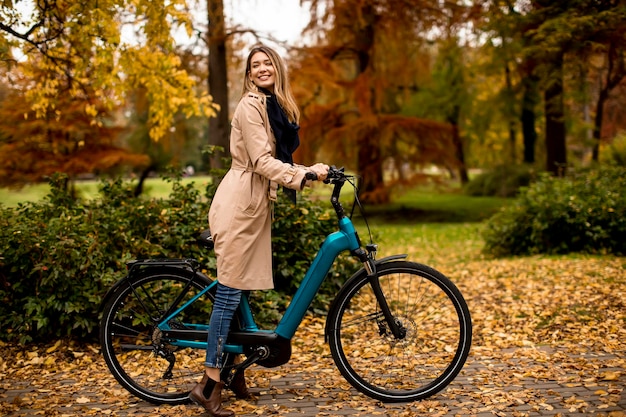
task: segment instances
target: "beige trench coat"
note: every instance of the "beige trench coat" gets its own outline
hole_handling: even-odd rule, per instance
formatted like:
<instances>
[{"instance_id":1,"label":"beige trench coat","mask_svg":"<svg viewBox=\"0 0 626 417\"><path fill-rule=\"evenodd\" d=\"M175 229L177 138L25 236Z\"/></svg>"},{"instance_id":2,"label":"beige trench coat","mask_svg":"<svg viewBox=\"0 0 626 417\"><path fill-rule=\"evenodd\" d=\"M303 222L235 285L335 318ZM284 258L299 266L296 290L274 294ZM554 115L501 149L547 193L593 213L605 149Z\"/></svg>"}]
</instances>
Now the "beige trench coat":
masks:
<instances>
[{"instance_id":1,"label":"beige trench coat","mask_svg":"<svg viewBox=\"0 0 626 417\"><path fill-rule=\"evenodd\" d=\"M281 185L296 190L300 190L306 171L305 167L284 163L274 157L276 148L275 139L271 129L265 105L265 95L257 93L248 93L238 104L231 123L230 148L232 159L231 167L218 187L209 211L209 220L210 228L215 244L218 281L224 285L241 290L260 290L273 288L272 267L271 231L272 201L276 200L277 186Z\"/></svg>"}]
</instances>

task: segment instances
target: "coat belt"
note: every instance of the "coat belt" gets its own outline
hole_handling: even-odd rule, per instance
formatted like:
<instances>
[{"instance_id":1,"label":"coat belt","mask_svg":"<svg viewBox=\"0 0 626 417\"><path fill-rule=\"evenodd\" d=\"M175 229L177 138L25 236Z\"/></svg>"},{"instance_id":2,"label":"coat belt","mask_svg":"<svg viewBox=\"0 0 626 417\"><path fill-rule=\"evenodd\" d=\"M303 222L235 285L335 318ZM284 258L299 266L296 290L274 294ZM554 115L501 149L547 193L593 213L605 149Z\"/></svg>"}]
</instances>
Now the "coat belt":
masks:
<instances>
[{"instance_id":1,"label":"coat belt","mask_svg":"<svg viewBox=\"0 0 626 417\"><path fill-rule=\"evenodd\" d=\"M279 184L275 182L270 180L268 188L268 197L270 201L277 201L277 192ZM230 169L235 171L250 172L254 172L251 166L249 160L246 165L234 163L233 162Z\"/></svg>"}]
</instances>

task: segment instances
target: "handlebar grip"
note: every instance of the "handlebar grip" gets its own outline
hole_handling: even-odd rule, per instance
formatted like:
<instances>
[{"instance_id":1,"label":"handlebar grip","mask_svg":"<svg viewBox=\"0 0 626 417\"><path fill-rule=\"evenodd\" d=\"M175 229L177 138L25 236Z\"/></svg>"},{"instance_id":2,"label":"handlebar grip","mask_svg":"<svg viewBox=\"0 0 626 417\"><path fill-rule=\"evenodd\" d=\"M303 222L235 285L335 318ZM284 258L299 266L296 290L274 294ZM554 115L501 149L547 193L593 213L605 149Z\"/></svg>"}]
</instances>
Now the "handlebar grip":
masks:
<instances>
[{"instance_id":1,"label":"handlebar grip","mask_svg":"<svg viewBox=\"0 0 626 417\"><path fill-rule=\"evenodd\" d=\"M305 175L305 179L308 180L314 181L317 180L318 177L316 173L312 172L307 172Z\"/></svg>"}]
</instances>

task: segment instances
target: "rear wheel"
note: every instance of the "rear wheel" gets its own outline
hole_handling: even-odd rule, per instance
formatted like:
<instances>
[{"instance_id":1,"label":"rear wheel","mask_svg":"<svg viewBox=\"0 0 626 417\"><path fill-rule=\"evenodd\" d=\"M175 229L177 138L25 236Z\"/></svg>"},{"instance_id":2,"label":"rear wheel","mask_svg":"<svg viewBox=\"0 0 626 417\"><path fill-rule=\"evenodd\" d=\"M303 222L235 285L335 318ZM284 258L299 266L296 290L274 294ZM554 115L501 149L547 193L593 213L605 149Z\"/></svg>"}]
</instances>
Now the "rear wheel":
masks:
<instances>
[{"instance_id":1,"label":"rear wheel","mask_svg":"<svg viewBox=\"0 0 626 417\"><path fill-rule=\"evenodd\" d=\"M105 306L101 320L100 337L102 352L108 367L119 383L134 395L147 401L160 404L179 404L187 402L188 393L200 379L206 351L170 345L156 326L175 310L212 283L206 276L182 268L161 266L147 269L133 276L114 293ZM214 287L169 322L170 328L189 328L195 324L208 323L211 315L215 291Z\"/></svg>"},{"instance_id":2,"label":"rear wheel","mask_svg":"<svg viewBox=\"0 0 626 417\"><path fill-rule=\"evenodd\" d=\"M438 392L447 386L461 370L470 351L472 330L470 314L466 303L456 286L444 275L427 266L410 262L401 261L386 263L378 266L378 277L383 292L395 320L404 331L400 339L393 336L378 303L366 274L361 275L347 284L337 297L329 314L328 335L332 356L342 375L358 390L368 396L386 402L404 402L424 399Z\"/></svg>"}]
</instances>

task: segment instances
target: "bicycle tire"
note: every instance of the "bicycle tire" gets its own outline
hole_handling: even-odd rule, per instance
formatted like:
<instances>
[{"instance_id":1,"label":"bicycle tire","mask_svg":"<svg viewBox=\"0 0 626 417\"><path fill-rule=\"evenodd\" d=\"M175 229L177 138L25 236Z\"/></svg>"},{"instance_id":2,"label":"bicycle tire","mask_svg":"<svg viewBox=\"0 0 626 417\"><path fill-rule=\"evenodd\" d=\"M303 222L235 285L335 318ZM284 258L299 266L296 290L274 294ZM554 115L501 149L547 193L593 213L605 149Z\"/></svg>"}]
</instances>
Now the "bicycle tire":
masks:
<instances>
[{"instance_id":1,"label":"bicycle tire","mask_svg":"<svg viewBox=\"0 0 626 417\"><path fill-rule=\"evenodd\" d=\"M341 374L356 389L367 396L385 402L409 402L427 398L444 389L460 372L469 354L472 336L472 326L470 314L467 304L457 287L441 273L425 265L406 261L395 261L378 265L378 275L385 297L394 317L406 330L406 337L399 339L394 339L379 307L366 273L357 274L347 282L334 301L328 316L327 333L332 357Z\"/></svg>"},{"instance_id":2,"label":"bicycle tire","mask_svg":"<svg viewBox=\"0 0 626 417\"><path fill-rule=\"evenodd\" d=\"M100 329L100 343L105 362L116 380L126 389L137 397L155 404L182 404L188 402L188 393L199 380L204 368L205 350L169 346L166 340L162 339L156 325L164 319L164 315L184 289L189 288L178 305L179 306L212 283L205 275L187 269L176 267L159 266L147 268L131 277L110 297L103 310ZM169 323L173 327L191 323L208 323L214 299L214 289L211 289L182 313ZM167 372L170 362L167 358L174 359L173 368Z\"/></svg>"}]
</instances>

